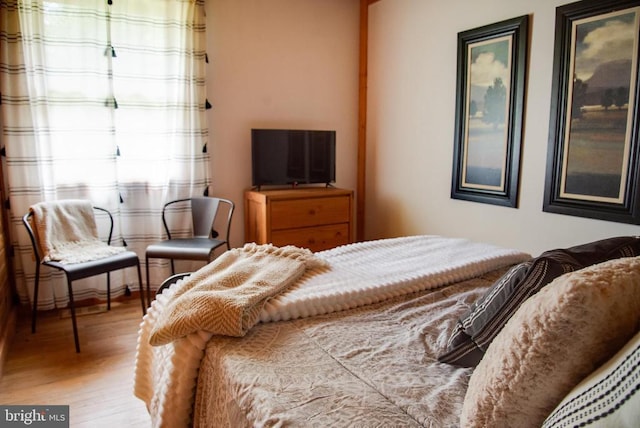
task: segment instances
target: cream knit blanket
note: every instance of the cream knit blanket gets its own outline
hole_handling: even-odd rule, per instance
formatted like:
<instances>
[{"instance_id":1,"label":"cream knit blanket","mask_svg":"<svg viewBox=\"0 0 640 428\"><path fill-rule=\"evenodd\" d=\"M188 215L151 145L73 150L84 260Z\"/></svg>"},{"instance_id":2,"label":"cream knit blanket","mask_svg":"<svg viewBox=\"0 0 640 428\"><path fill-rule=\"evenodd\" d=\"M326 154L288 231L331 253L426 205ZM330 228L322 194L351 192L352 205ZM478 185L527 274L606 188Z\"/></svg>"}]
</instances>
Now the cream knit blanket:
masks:
<instances>
[{"instance_id":1,"label":"cream knit blanket","mask_svg":"<svg viewBox=\"0 0 640 428\"><path fill-rule=\"evenodd\" d=\"M151 333L149 343L154 346L166 344L195 332L204 331L214 334L241 337L258 322L260 313L268 299L284 290L302 276L308 268L323 266L326 262L314 256L311 251L293 246L279 247L250 243L241 248L228 251L189 277L186 284L178 291L171 302L158 319Z\"/></svg>"},{"instance_id":2,"label":"cream knit blanket","mask_svg":"<svg viewBox=\"0 0 640 428\"><path fill-rule=\"evenodd\" d=\"M60 200L62 201L41 202L30 207L34 235L43 261L55 261L67 264L84 262L99 259L125 251L125 247L113 247L99 240L92 204L86 200Z\"/></svg>"}]
</instances>

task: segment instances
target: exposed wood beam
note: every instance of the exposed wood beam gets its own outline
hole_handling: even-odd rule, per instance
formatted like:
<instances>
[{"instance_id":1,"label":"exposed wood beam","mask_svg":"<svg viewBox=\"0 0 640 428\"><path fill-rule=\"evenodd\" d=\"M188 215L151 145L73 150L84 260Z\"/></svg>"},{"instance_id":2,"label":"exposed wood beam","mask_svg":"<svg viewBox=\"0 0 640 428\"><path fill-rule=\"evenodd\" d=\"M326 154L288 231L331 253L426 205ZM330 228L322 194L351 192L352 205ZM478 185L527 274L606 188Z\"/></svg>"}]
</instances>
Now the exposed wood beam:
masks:
<instances>
[{"instance_id":1,"label":"exposed wood beam","mask_svg":"<svg viewBox=\"0 0 640 428\"><path fill-rule=\"evenodd\" d=\"M358 124L357 176L356 207L356 240L361 242L364 238L365 216L366 180L366 136L367 114L367 74L368 52L368 8L370 4L374 3L379 0L360 0L359 65L359 101Z\"/></svg>"}]
</instances>

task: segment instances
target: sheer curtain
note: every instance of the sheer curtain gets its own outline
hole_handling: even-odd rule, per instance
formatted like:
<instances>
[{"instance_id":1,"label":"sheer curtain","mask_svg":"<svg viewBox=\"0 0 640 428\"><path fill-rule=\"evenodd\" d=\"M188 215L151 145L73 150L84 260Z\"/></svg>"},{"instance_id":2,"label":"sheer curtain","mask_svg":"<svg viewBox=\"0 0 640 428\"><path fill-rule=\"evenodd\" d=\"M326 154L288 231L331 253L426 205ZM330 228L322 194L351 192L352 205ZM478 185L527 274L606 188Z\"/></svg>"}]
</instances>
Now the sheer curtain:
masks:
<instances>
[{"instance_id":1,"label":"sheer curtain","mask_svg":"<svg viewBox=\"0 0 640 428\"><path fill-rule=\"evenodd\" d=\"M147 244L162 238L161 206L170 199L206 194L208 186L208 170L205 83L205 33L204 0L3 0L0 4L2 34L0 38L1 104L3 165L12 229L18 291L23 304L31 300L34 270L31 246L21 221L29 206L40 201L73 198L89 199L95 205L109 209L115 217L114 245L124 245L137 252L142 262ZM43 284L39 298L39 308L47 309L66 305L68 301L64 277L46 269L42 273ZM73 291L77 299L105 297L104 279L87 280ZM134 291L139 288L135 271L113 276L113 295L123 294L125 285ZM158 260L150 282L155 286L170 273Z\"/></svg>"}]
</instances>

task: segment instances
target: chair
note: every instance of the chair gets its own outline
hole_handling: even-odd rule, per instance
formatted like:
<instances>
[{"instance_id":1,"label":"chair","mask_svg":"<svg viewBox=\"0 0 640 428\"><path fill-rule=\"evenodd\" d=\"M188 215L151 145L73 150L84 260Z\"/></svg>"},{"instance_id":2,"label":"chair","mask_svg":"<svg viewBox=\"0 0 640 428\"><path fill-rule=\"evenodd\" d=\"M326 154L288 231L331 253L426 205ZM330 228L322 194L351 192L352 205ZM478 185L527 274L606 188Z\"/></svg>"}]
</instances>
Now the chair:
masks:
<instances>
[{"instance_id":1,"label":"chair","mask_svg":"<svg viewBox=\"0 0 640 428\"><path fill-rule=\"evenodd\" d=\"M37 308L40 272L40 266L44 265L64 272L67 280L69 299L69 305L74 333L75 349L79 354L80 350L72 285L73 281L105 273L107 274L107 309L110 310L110 284L110 272L130 267L136 267L140 286L140 296L143 316L146 312L144 294L142 290L142 281L140 265L137 253L130 251L125 251L98 259L76 263L66 263L50 260L44 260L42 249L31 224L34 214L31 209L30 212L24 215L22 220L28 232L32 245L36 263L35 268L35 279L33 299L32 326L32 334L36 329ZM108 210L98 207L91 207L96 211L108 214L110 226L107 245L110 245L113 231L113 217ZM94 223L90 226L95 227L95 216L87 220ZM53 205L65 203L62 201L47 203Z\"/></svg>"},{"instance_id":2,"label":"chair","mask_svg":"<svg viewBox=\"0 0 640 428\"><path fill-rule=\"evenodd\" d=\"M195 272L185 272L183 273L174 274L163 281L160 286L155 293L156 297L162 293L166 289L177 283L178 281L183 279L193 274Z\"/></svg>"},{"instance_id":3,"label":"chair","mask_svg":"<svg viewBox=\"0 0 640 428\"><path fill-rule=\"evenodd\" d=\"M167 239L148 246L145 253L147 288L147 300L151 302L150 289L149 259L154 258L171 259L171 273L175 274L174 260L190 260L210 262L213 258L214 250L224 245L230 250L229 236L232 217L235 207L233 202L226 199L211 197L194 197L170 201L164 205L162 212L162 219ZM188 209L190 205L192 233L190 237L178 238L172 236L167 220L167 214L173 211L175 215ZM227 218L217 218L220 212L220 204L226 205ZM222 236L213 229L216 224L223 226L225 230Z\"/></svg>"}]
</instances>

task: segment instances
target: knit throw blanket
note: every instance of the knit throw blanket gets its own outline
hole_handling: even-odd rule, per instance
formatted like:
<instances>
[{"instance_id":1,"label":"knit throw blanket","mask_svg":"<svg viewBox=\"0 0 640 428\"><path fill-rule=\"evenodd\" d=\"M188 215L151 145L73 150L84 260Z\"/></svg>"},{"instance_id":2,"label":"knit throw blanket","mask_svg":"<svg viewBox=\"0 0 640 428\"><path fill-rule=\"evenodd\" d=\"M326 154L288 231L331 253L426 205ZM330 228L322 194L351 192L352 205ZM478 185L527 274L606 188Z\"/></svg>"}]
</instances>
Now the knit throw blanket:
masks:
<instances>
[{"instance_id":1,"label":"knit throw blanket","mask_svg":"<svg viewBox=\"0 0 640 428\"><path fill-rule=\"evenodd\" d=\"M303 275L307 269L322 266L327 262L315 257L309 250L292 246L280 247L250 243L241 248L228 251L189 277L186 284L177 292L170 304L160 316L151 333L149 343L154 346L166 344L194 332L205 331L214 334L241 337L258 322L260 313L268 299L276 295L288 287Z\"/></svg>"},{"instance_id":2,"label":"knit throw blanket","mask_svg":"<svg viewBox=\"0 0 640 428\"><path fill-rule=\"evenodd\" d=\"M125 247L112 247L99 240L93 209L91 203L85 200L62 200L64 201L43 202L30 206L34 235L43 261L54 261L66 264L79 263L99 259L125 251Z\"/></svg>"}]
</instances>

